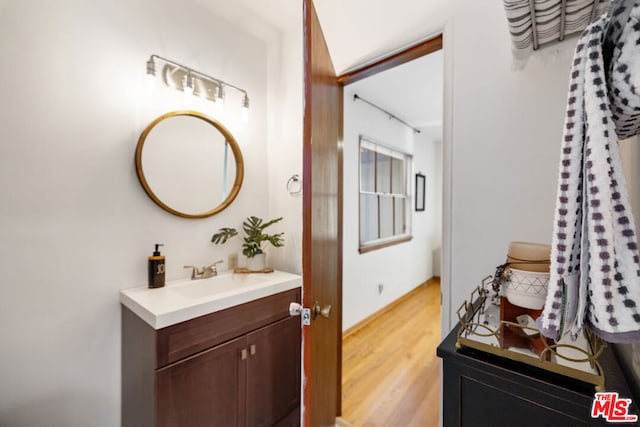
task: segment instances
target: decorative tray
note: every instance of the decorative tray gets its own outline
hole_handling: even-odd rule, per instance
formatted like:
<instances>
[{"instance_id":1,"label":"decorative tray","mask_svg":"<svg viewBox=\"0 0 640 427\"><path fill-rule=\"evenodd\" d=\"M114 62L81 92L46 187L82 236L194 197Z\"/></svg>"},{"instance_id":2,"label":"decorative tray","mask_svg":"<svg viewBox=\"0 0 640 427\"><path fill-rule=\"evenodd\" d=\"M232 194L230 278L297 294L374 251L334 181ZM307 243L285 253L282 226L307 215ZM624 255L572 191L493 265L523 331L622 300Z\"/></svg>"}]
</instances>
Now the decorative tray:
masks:
<instances>
[{"instance_id":1,"label":"decorative tray","mask_svg":"<svg viewBox=\"0 0 640 427\"><path fill-rule=\"evenodd\" d=\"M269 273L273 273L275 269L271 268L267 268L269 267L259 270L251 270L247 268L235 268L232 273L241 274L262 273L264 274Z\"/></svg>"},{"instance_id":2,"label":"decorative tray","mask_svg":"<svg viewBox=\"0 0 640 427\"><path fill-rule=\"evenodd\" d=\"M493 277L489 276L482 281L482 285L472 291L469 303L465 301L457 311L460 325L457 336L456 348L467 347L510 359L582 381L594 385L596 391L604 391L604 372L598 360L607 344L585 328L586 333L573 342L566 334L556 343L541 336L532 318L528 316L519 316L517 322L501 320L506 298L494 293L490 290ZM518 343L526 342L536 344L532 346L514 344L513 337L517 338Z\"/></svg>"}]
</instances>

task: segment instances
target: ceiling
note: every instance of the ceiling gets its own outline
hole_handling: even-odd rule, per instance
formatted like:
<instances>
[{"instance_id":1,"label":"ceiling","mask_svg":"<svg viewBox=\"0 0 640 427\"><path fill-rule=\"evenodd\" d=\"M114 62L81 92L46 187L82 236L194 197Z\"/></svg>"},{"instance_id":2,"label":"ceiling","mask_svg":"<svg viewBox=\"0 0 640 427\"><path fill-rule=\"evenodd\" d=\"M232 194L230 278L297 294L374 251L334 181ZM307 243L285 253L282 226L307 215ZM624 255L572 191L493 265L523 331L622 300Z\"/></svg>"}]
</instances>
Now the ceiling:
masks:
<instances>
[{"instance_id":1,"label":"ceiling","mask_svg":"<svg viewBox=\"0 0 640 427\"><path fill-rule=\"evenodd\" d=\"M431 37L442 30L447 0L387 0L314 0L315 5L337 74L341 74ZM430 55L376 75L357 83L361 97L368 96L374 102L415 126L425 129L441 123L442 113L442 50ZM256 36L268 42L275 40L279 35L302 30L302 0L233 0L196 0L216 13L241 26ZM354 83L346 88L348 94Z\"/></svg>"},{"instance_id":2,"label":"ceiling","mask_svg":"<svg viewBox=\"0 0 640 427\"><path fill-rule=\"evenodd\" d=\"M386 110L407 122L412 126L427 132L434 132L439 135L442 122L443 88L443 54L440 50L433 53L369 77L345 87L345 100L352 100L354 93Z\"/></svg>"},{"instance_id":3,"label":"ceiling","mask_svg":"<svg viewBox=\"0 0 640 427\"><path fill-rule=\"evenodd\" d=\"M442 31L445 13L450 6L451 0L316 0L314 1L327 43L337 72L341 74L350 69L358 67L377 58L427 39Z\"/></svg>"},{"instance_id":4,"label":"ceiling","mask_svg":"<svg viewBox=\"0 0 640 427\"><path fill-rule=\"evenodd\" d=\"M451 0L360 0L314 0L315 5L332 58L336 72L340 74L388 54L426 39L442 31L451 5ZM241 25L249 31L265 39L269 39L269 32L284 32L302 27L302 0L195 0L215 12Z\"/></svg>"}]
</instances>

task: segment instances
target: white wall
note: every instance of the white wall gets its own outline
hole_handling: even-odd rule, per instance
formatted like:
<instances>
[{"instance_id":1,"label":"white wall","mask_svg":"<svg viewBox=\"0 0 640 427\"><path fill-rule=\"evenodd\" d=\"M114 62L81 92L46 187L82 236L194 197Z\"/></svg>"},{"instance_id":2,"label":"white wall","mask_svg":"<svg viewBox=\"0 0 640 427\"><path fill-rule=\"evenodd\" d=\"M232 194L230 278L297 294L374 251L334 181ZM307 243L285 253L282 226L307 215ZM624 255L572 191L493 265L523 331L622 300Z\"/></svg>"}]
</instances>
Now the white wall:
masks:
<instances>
[{"instance_id":1,"label":"white wall","mask_svg":"<svg viewBox=\"0 0 640 427\"><path fill-rule=\"evenodd\" d=\"M363 102L353 101L353 94L357 93L366 99L366 79L345 87L344 106L344 128L343 151L344 160L343 265L343 330L347 329L390 303L432 277L432 251L439 243L439 235L434 229L436 214L440 209L439 201L428 200L426 212L415 212L412 205L412 241L361 254L359 252L359 180L358 175L359 135L364 135L373 141L412 155L415 171L421 171L430 178L435 164L440 160L437 154L437 144L426 138L416 138L413 131ZM436 192L431 191L435 181L427 178L427 193L429 197ZM377 290L380 283L385 287L382 293Z\"/></svg>"},{"instance_id":2,"label":"white wall","mask_svg":"<svg viewBox=\"0 0 640 427\"><path fill-rule=\"evenodd\" d=\"M638 231L638 226L640 219L640 136L636 136L620 143L624 170L627 184L627 188L630 202L636 227L636 234ZM637 399L640 394L640 342L628 344L613 344L614 348L619 356L624 367L624 371L628 374L628 382L632 391Z\"/></svg>"},{"instance_id":3,"label":"white wall","mask_svg":"<svg viewBox=\"0 0 640 427\"><path fill-rule=\"evenodd\" d=\"M147 258L156 242L165 244L168 280L186 277L185 264L206 264L239 248L239 241L221 248L210 243L210 235L222 226L237 225L248 215L296 215L269 207L267 172L267 49L265 44L194 3L157 0L99 2L75 0L43 1L4 1L0 3L0 85L2 96L0 103L0 293L0 426L116 426L120 424L120 324L119 289L146 284ZM154 97L145 97L142 82L147 58L154 52L245 88L251 96L251 119L247 127L241 127L229 116L223 120L235 135L244 154L246 173L243 189L231 207L217 216L200 220L185 220L164 212L146 196L136 178L133 157L138 136L150 120L161 113L182 108L180 94L159 90Z\"/></svg>"},{"instance_id":4,"label":"white wall","mask_svg":"<svg viewBox=\"0 0 640 427\"><path fill-rule=\"evenodd\" d=\"M427 254L427 262L431 264L430 276L440 277L441 271L442 212L442 131L441 126L433 126L429 128L423 128L421 133L414 136L415 140L414 149L414 171L425 175L426 186L425 208L425 212L414 212L414 219L422 232L422 236L428 243L428 247L431 252ZM424 260L414 260L419 263Z\"/></svg>"},{"instance_id":5,"label":"white wall","mask_svg":"<svg viewBox=\"0 0 640 427\"><path fill-rule=\"evenodd\" d=\"M294 174L302 178L303 122L303 88L302 19L300 18L297 25L279 34L278 38L269 46L269 125L268 170L269 197L268 204L270 217L285 216L280 228L285 234L285 247L267 252L270 263L281 269L298 274L302 274L302 192L291 194L287 191L287 182ZM301 185L292 185L291 191L301 190ZM299 16L302 17L302 2L298 2Z\"/></svg>"},{"instance_id":6,"label":"white wall","mask_svg":"<svg viewBox=\"0 0 640 427\"><path fill-rule=\"evenodd\" d=\"M637 227L640 220L640 136L636 136L620 142L621 155L623 160L623 166L627 185L627 189L632 210L636 226Z\"/></svg>"},{"instance_id":7,"label":"white wall","mask_svg":"<svg viewBox=\"0 0 640 427\"><path fill-rule=\"evenodd\" d=\"M505 13L501 2L481 2L474 0L459 0L434 3L434 8L428 9L425 2L407 0L402 2L411 26L385 26L385 19L377 12L383 7L382 0L371 0L361 14L346 15L341 22L357 28L364 48L369 50L369 60L384 53L367 45L369 39L377 37L378 28L383 25L385 33L396 38L386 42L387 50L413 44L406 38L412 33L414 42L444 31L445 81L443 142L445 186L443 221L449 228L449 241L442 254L446 269L441 274L443 281L443 334L457 323L455 311L487 274L492 274L496 266L504 261L510 240L521 240L548 243L551 239L555 193L571 51L576 42L575 38L565 41L559 53L554 46L537 52L523 71L513 71L511 48ZM361 52L355 52L347 58L348 50L341 51L341 64L352 67L363 61ZM335 33L331 39L344 37ZM338 51L339 46L329 46Z\"/></svg>"},{"instance_id":8,"label":"white wall","mask_svg":"<svg viewBox=\"0 0 640 427\"><path fill-rule=\"evenodd\" d=\"M300 75L300 82L280 89L292 91L283 107L290 110L279 118L283 139L282 146L267 128L267 72L273 77L273 63L267 63L267 46L192 3L161 0L98 2L66 0L56 2L0 0L0 89L0 182L2 187L0 209L0 341L0 425L25 426L119 425L120 374L119 289L145 284L146 258L155 242L165 243L169 278L185 277L181 265L223 258L235 247L213 247L209 242L211 232L251 214L275 216L282 214L271 195L288 204L284 216L294 218L299 201L280 193L296 166L267 166L265 140L281 149L283 158L299 158L301 134L300 113L292 103L301 102L301 59L294 59L300 52L294 39L279 53L291 76ZM417 31L425 37L446 28L450 39L445 41L445 104L450 110L450 128L446 122L443 152L450 152L452 206L445 206L445 217L451 216L450 272L443 271L453 288L442 312L452 313L486 274L503 261L510 240L550 241L570 54L540 51L524 71L512 72L508 31L501 3L458 0L439 7L436 14L415 15L408 0L402 3L417 23L398 40L389 40L374 56L412 41ZM144 63L151 53L159 53L246 88L253 99L249 128L233 130L244 152L248 173L238 200L223 214L204 220L183 220L163 212L146 197L136 179L132 156L139 133L155 114L182 107L174 96L155 103L140 94ZM353 16L343 15L349 28L357 17L374 33L381 27L371 24L384 2L368 3ZM294 269L288 246L274 259ZM354 51L350 66L367 59L367 53ZM294 219L284 227L295 232L300 229ZM403 282L419 284L419 280L405 278ZM269 151L269 161L279 154ZM350 36L340 32L338 40Z\"/></svg>"},{"instance_id":9,"label":"white wall","mask_svg":"<svg viewBox=\"0 0 640 427\"><path fill-rule=\"evenodd\" d=\"M445 206L445 216L450 215L452 220L450 285L452 298L442 312L448 312L450 323L443 319L443 330L456 325L455 311L485 276L494 272L495 267L504 261L510 240L550 243L552 230L558 166L571 54L568 50L559 53L553 48L539 51L523 71L512 71L510 45L504 11L500 2L478 2L474 0L458 0L450 10L448 29L451 39L445 42L445 73L451 73L449 93L445 95L445 103L451 102L450 129L445 121L445 144L451 144L451 206ZM565 42L575 47L576 39Z\"/></svg>"},{"instance_id":10,"label":"white wall","mask_svg":"<svg viewBox=\"0 0 640 427\"><path fill-rule=\"evenodd\" d=\"M482 279L504 261L509 242L515 239L550 243L562 129L568 84L568 71L576 38L565 40L558 54L556 47L546 48L536 53L523 71L512 71L512 55L506 16L501 2L469 0L438 1L404 0L395 3L391 11L384 0L355 1L345 5L338 0L318 0L318 9L332 55L336 58L338 73L444 31L445 83L443 137L445 205L443 209L444 237L451 240L443 248L443 300L443 332L447 332L457 322L455 311Z\"/></svg>"}]
</instances>

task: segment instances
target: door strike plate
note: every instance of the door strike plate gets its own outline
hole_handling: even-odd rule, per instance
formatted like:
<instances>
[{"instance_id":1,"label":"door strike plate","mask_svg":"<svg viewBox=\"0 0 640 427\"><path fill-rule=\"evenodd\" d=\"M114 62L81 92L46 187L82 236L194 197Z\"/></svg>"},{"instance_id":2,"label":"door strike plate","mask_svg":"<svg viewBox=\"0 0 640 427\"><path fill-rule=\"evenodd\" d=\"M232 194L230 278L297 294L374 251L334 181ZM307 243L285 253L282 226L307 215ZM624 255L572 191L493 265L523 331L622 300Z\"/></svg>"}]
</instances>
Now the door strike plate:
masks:
<instances>
[{"instance_id":1,"label":"door strike plate","mask_svg":"<svg viewBox=\"0 0 640 427\"><path fill-rule=\"evenodd\" d=\"M302 324L307 326L311 324L311 310L308 308L302 308L302 314L301 312L302 320Z\"/></svg>"}]
</instances>

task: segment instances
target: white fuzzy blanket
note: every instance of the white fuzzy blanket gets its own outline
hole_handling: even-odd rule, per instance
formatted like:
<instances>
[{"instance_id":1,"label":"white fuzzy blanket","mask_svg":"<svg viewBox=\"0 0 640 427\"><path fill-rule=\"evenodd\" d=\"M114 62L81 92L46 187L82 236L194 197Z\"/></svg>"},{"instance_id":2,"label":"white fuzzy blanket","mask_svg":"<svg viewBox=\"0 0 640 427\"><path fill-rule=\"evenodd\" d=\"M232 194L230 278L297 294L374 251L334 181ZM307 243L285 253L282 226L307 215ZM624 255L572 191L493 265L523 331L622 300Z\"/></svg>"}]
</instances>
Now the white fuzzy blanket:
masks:
<instances>
[{"instance_id":1,"label":"white fuzzy blanket","mask_svg":"<svg viewBox=\"0 0 640 427\"><path fill-rule=\"evenodd\" d=\"M544 310L537 323L544 335L556 339L569 330L574 337L581 333L585 323L598 335L608 342L632 342L640 339L640 261L634 223L627 194L618 141L640 132L640 23L640 7L636 1L618 2L612 11L587 27L578 41L570 74L570 83L563 139L552 248L549 291Z\"/></svg>"}]
</instances>

